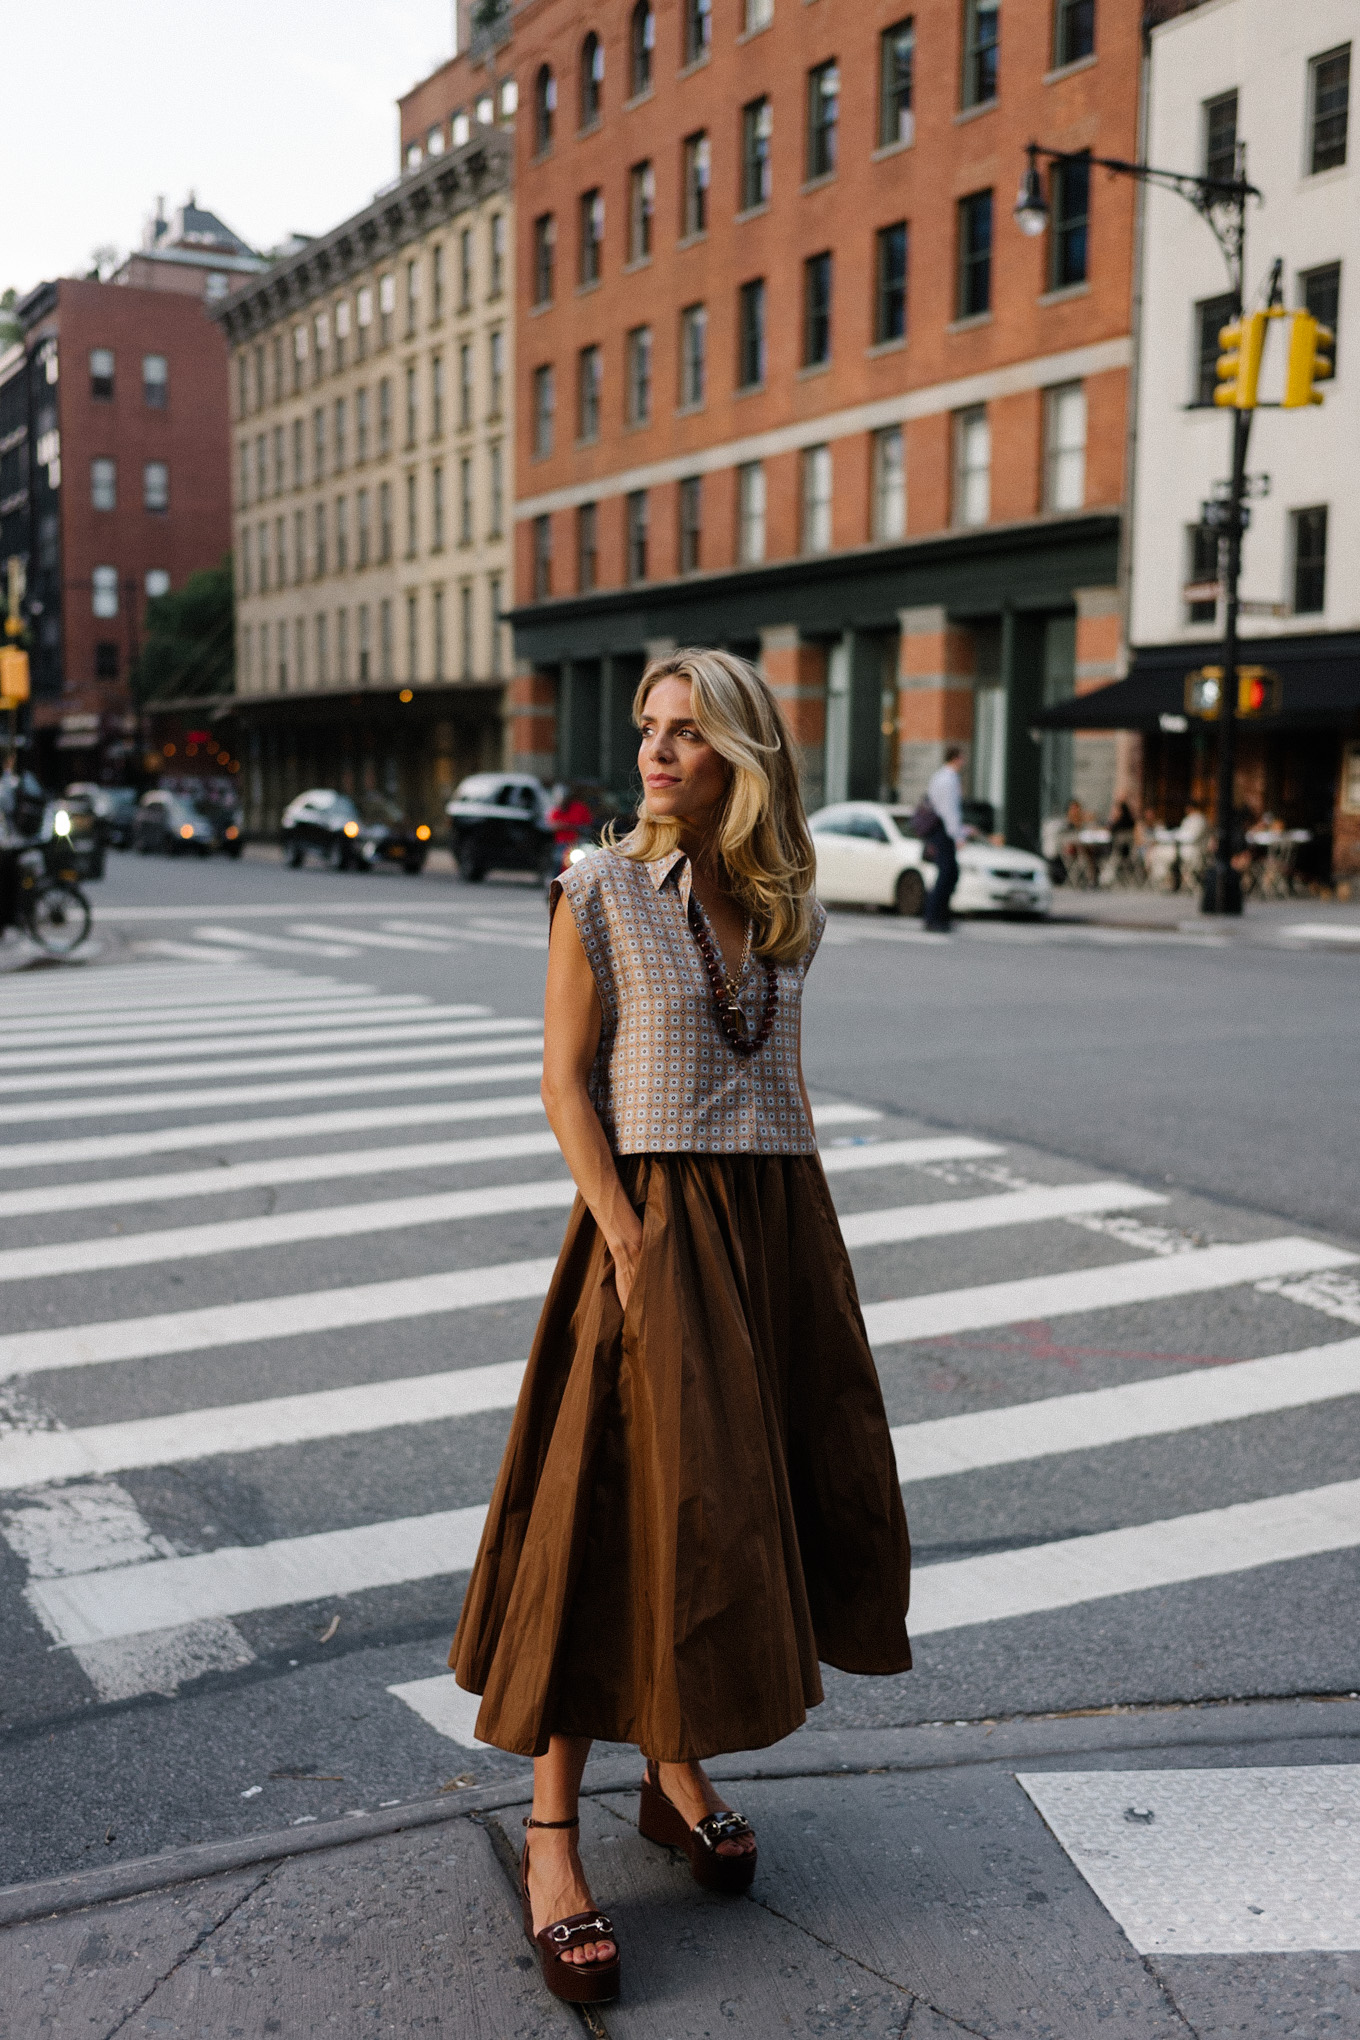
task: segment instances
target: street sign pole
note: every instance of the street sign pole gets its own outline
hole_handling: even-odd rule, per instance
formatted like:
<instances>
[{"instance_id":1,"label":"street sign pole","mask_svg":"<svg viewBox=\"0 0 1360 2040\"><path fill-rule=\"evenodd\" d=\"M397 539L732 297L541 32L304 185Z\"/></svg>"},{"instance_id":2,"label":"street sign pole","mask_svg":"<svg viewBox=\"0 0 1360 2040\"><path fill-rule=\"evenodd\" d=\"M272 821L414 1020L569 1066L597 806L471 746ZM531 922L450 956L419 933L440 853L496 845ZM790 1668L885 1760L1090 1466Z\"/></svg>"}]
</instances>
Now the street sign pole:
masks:
<instances>
[{"instance_id":1,"label":"street sign pole","mask_svg":"<svg viewBox=\"0 0 1360 2040\"><path fill-rule=\"evenodd\" d=\"M1218 728L1216 812L1217 840L1214 860L1205 868L1201 903L1204 913L1242 914L1241 878L1232 865L1235 761L1235 731L1238 702L1238 648L1239 592L1247 453L1253 411L1244 409L1233 412L1233 459L1227 514L1227 552L1225 582L1225 630Z\"/></svg>"}]
</instances>

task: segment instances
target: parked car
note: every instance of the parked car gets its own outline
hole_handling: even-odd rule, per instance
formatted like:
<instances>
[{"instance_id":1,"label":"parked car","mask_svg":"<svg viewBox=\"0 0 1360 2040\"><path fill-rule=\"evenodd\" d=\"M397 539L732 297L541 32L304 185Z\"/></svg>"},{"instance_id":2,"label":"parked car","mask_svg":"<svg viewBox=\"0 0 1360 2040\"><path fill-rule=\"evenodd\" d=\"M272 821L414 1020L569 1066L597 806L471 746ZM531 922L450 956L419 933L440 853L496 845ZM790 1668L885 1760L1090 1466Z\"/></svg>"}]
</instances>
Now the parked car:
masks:
<instances>
[{"instance_id":1,"label":"parked car","mask_svg":"<svg viewBox=\"0 0 1360 2040\"><path fill-rule=\"evenodd\" d=\"M123 849L132 847L139 796L134 788L125 786L109 787L90 782L76 782L66 786L65 793L68 800L83 796L88 799L100 824L105 846Z\"/></svg>"},{"instance_id":2,"label":"parked car","mask_svg":"<svg viewBox=\"0 0 1360 2040\"><path fill-rule=\"evenodd\" d=\"M143 795L137 810L134 832L134 847L142 854L162 853L176 855L193 853L205 858L220 850L228 856L240 857L242 841L239 824L212 816L185 795L157 789Z\"/></svg>"},{"instance_id":3,"label":"parked car","mask_svg":"<svg viewBox=\"0 0 1360 2040\"><path fill-rule=\"evenodd\" d=\"M88 793L68 790L67 794L46 803L42 830L43 838L60 859L72 865L78 880L98 880L104 876L106 850L104 831L93 802Z\"/></svg>"},{"instance_id":4,"label":"parked car","mask_svg":"<svg viewBox=\"0 0 1360 2040\"><path fill-rule=\"evenodd\" d=\"M433 832L426 823L413 823L394 800L375 792L353 797L334 789L314 789L297 796L283 812L280 832L285 858L291 869L301 867L310 851L338 870L368 870L381 863L398 863L410 875L420 874L428 854Z\"/></svg>"},{"instance_id":5,"label":"parked car","mask_svg":"<svg viewBox=\"0 0 1360 2040\"><path fill-rule=\"evenodd\" d=\"M545 878L557 872L558 846L547 817L552 800L541 782L529 775L490 772L473 775L461 782L444 809L450 825L450 846L461 877L478 883L489 870L532 871Z\"/></svg>"},{"instance_id":6,"label":"parked car","mask_svg":"<svg viewBox=\"0 0 1360 2040\"><path fill-rule=\"evenodd\" d=\"M817 892L824 902L880 906L907 915L922 914L935 871L925 860L923 843L906 832L911 810L874 802L847 802L821 808L810 819L817 863ZM963 913L1012 912L1044 917L1051 911L1052 885L1044 860L1030 852L979 840L959 845L960 876L952 908Z\"/></svg>"}]
</instances>

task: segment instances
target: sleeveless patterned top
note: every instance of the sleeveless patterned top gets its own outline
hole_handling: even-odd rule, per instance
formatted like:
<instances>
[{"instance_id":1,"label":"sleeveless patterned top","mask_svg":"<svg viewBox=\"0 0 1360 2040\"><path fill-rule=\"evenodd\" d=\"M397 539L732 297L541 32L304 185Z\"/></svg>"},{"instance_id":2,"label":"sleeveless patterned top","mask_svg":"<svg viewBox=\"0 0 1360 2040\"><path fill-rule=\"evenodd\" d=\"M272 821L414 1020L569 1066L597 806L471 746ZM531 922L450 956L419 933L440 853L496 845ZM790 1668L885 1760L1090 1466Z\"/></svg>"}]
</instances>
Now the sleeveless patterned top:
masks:
<instances>
[{"instance_id":1,"label":"sleeveless patterned top","mask_svg":"<svg viewBox=\"0 0 1360 2040\"><path fill-rule=\"evenodd\" d=\"M593 972L604 1022L590 1081L590 1096L615 1154L686 1152L717 1154L811 1154L817 1147L798 1084L799 1015L803 980L825 927L825 909L816 904L811 946L798 963L777 965L778 1001L774 1026L765 1047L748 1059L736 1056L722 1032L705 966L689 922L691 879L689 859L678 849L649 864L600 848L566 870L550 889L550 916L565 897ZM766 966L753 955L741 987L741 1005L750 1037L759 1025L766 989Z\"/></svg>"}]
</instances>

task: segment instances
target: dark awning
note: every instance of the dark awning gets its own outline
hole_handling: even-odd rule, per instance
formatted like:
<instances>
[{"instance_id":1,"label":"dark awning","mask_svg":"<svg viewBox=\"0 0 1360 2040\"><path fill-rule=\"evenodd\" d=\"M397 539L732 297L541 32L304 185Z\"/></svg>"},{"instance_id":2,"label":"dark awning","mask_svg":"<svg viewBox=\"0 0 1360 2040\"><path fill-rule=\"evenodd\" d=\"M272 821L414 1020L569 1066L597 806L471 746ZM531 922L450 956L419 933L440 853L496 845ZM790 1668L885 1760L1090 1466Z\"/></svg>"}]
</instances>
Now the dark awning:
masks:
<instances>
[{"instance_id":1,"label":"dark awning","mask_svg":"<svg viewBox=\"0 0 1360 2040\"><path fill-rule=\"evenodd\" d=\"M1280 676L1282 705L1275 716L1252 716L1252 725L1275 729L1360 727L1360 633L1241 640L1238 663L1262 665ZM1035 714L1031 726L1039 730L1155 730L1164 727L1163 717L1184 717L1185 676L1203 666L1221 663L1221 646L1215 643L1136 648L1127 678L1082 696L1069 698Z\"/></svg>"}]
</instances>

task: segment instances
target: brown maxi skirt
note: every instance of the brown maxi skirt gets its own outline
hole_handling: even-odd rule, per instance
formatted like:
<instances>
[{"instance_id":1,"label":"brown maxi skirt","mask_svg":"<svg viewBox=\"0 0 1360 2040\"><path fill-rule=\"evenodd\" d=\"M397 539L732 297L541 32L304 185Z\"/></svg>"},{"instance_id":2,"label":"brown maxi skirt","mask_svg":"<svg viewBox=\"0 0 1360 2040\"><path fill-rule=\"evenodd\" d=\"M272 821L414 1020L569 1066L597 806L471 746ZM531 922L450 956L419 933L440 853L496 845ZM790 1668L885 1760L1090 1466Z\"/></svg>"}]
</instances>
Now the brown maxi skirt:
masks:
<instances>
[{"instance_id":1,"label":"brown maxi skirt","mask_svg":"<svg viewBox=\"0 0 1360 2040\"><path fill-rule=\"evenodd\" d=\"M818 1659L852 1673L885 1674L907 1670L908 1535L894 1455L849 1260L817 1156L621 1156L619 1175L644 1220L640 1266L626 1311L620 1309L607 1245L578 1196L539 1325L450 1658L462 1687L484 1696L475 1731L482 1740L520 1755L542 1754L554 1732L634 1744L659 1761L683 1761L769 1745L791 1733L822 1698Z\"/></svg>"}]
</instances>

